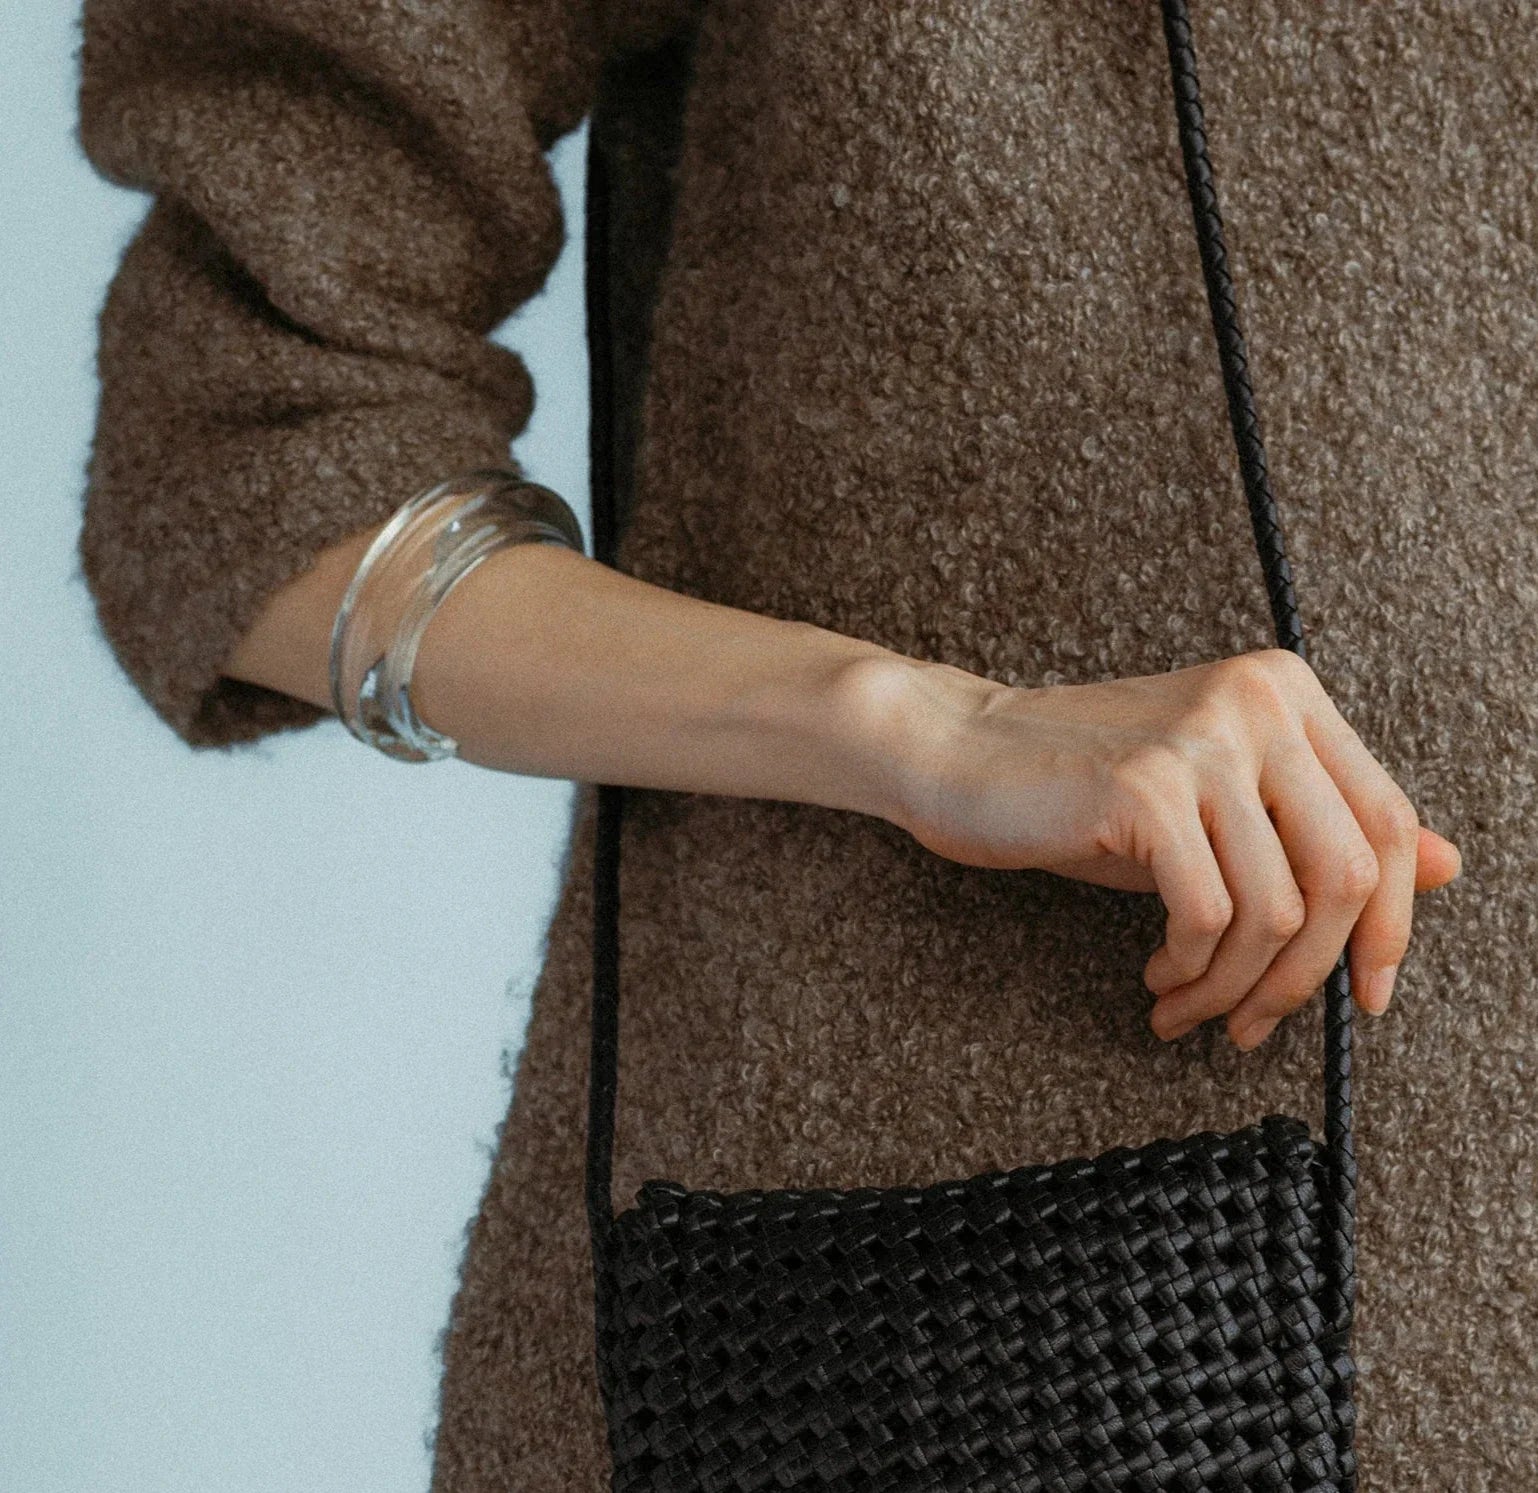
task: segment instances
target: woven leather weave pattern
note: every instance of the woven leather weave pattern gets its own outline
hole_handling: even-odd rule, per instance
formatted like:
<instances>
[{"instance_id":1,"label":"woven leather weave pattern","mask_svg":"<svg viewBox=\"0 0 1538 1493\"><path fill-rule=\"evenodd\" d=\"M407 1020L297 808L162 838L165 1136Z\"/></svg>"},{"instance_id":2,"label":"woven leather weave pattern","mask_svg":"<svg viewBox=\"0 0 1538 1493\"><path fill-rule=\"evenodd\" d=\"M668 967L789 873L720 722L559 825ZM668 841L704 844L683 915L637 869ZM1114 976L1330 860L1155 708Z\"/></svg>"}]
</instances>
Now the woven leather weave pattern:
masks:
<instances>
[{"instance_id":1,"label":"woven leather weave pattern","mask_svg":"<svg viewBox=\"0 0 1538 1493\"><path fill-rule=\"evenodd\" d=\"M847 1493L1025 1493L1029 1490L1332 1490L1342 1487L1338 1433L1350 1422L1352 1362L1319 1311L1319 1151L1302 1121L1275 1114L1230 1135L1207 1132L1084 1158L911 1188L714 1192L649 1181L615 1222L609 1291L599 1305L599 1370L609 1411L615 1493L758 1493L795 1488Z\"/></svg>"}]
</instances>

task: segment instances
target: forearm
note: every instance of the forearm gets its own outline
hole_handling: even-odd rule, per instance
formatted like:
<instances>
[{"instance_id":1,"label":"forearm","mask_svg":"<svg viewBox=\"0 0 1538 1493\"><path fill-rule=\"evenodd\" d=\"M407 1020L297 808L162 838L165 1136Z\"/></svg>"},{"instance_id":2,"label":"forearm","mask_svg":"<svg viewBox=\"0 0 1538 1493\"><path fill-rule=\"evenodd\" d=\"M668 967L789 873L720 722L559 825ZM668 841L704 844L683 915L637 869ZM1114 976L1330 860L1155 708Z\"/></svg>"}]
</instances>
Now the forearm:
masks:
<instances>
[{"instance_id":1,"label":"forearm","mask_svg":"<svg viewBox=\"0 0 1538 1493\"><path fill-rule=\"evenodd\" d=\"M1177 670L1074 685L1014 688L946 664L921 661L805 623L780 620L670 592L555 546L520 545L495 552L451 590L427 629L414 673L414 700L427 723L457 738L468 761L533 775L819 804L883 817L947 860L990 869L1034 868L1121 890L1159 893L1170 908L1166 941L1144 968L1164 1039L1226 1010L1233 1039L1250 1046L1322 984L1351 934L1353 989L1366 1010L1381 1013L1388 991L1369 977L1396 968L1407 944L1411 895L1458 875L1458 849L1395 806L1407 801L1337 712L1310 669L1292 653L1270 648ZM330 549L270 601L231 662L229 672L329 707L327 655L334 612L373 530ZM1361 843L1381 859L1367 891L1334 870ZM1231 864L1214 859L1214 844L1245 849ZM1327 891L1305 899L1291 869ZM1277 934L1302 906L1302 929ZM1391 826L1376 842L1361 826Z\"/></svg>"},{"instance_id":2,"label":"forearm","mask_svg":"<svg viewBox=\"0 0 1538 1493\"><path fill-rule=\"evenodd\" d=\"M497 550L452 588L426 629L413 672L412 701L424 721L458 741L462 758L490 768L540 776L813 803L893 818L899 795L901 702L905 674L925 666L874 644L814 626L711 603L649 584L559 546L522 544ZM330 627L342 595L377 526L323 552L314 565L274 597L229 662L226 672L330 707L327 667Z\"/></svg>"}]
</instances>

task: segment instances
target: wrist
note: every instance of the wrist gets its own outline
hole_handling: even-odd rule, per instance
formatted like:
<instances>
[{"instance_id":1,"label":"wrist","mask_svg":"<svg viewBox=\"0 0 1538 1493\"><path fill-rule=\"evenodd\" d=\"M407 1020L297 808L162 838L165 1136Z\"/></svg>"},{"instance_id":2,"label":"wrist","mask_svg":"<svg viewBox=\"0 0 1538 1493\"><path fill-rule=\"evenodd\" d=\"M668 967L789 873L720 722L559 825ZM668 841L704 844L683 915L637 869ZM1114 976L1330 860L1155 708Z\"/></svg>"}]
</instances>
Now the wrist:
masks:
<instances>
[{"instance_id":1,"label":"wrist","mask_svg":"<svg viewBox=\"0 0 1538 1493\"><path fill-rule=\"evenodd\" d=\"M856 801L850 806L909 830L919 819L965 722L991 698L1009 687L954 666L880 649L852 658L843 665L838 684L839 709L853 744L851 781Z\"/></svg>"}]
</instances>

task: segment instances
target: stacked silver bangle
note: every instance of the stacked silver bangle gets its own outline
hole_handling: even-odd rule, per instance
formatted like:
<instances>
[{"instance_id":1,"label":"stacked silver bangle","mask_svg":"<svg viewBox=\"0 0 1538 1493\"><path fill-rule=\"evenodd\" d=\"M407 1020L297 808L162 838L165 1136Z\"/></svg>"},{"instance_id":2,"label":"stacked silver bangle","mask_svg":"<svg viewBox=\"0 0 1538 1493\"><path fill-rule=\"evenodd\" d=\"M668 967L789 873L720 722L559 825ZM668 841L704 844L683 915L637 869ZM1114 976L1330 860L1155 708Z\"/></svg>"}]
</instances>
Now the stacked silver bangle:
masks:
<instances>
[{"instance_id":1,"label":"stacked silver bangle","mask_svg":"<svg viewBox=\"0 0 1538 1493\"><path fill-rule=\"evenodd\" d=\"M330 645L330 684L333 708L354 737L399 760L419 763L457 754L458 744L419 719L410 700L411 674L420 642L435 611L452 587L493 551L517 542L558 543L586 554L581 528L571 508L559 495L509 469L483 467L452 477L404 503L371 543L354 574L336 614Z\"/></svg>"}]
</instances>

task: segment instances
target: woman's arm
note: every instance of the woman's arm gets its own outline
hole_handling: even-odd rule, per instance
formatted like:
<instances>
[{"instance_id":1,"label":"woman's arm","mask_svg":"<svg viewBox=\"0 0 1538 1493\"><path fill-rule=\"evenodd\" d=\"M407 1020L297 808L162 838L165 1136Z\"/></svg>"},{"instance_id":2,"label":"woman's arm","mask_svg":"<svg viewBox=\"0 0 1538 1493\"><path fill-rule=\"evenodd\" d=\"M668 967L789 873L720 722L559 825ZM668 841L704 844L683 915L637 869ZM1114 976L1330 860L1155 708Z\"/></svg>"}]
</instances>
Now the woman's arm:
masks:
<instances>
[{"instance_id":1,"label":"woman's arm","mask_svg":"<svg viewBox=\"0 0 1538 1493\"><path fill-rule=\"evenodd\" d=\"M493 769L550 777L814 803L896 819L900 813L894 771L903 758L893 721L883 722L883 700L895 705L895 679L868 666L882 660L893 673L924 666L879 646L806 623L773 618L695 598L642 581L559 545L518 544L493 552L455 585L429 622L412 672L412 703L424 721L458 741L462 758ZM352 573L380 524L325 550L314 566L271 600L231 658L227 673L330 709L328 654L332 620Z\"/></svg>"},{"instance_id":2,"label":"woman's arm","mask_svg":"<svg viewBox=\"0 0 1538 1493\"><path fill-rule=\"evenodd\" d=\"M596 782L807 802L884 817L945 858L989 868L1037 868L1111 887L1158 892L1169 909L1166 940L1145 965L1145 982L1159 997L1149 1020L1164 1039L1225 1013L1233 1040L1252 1047L1318 990L1350 937L1353 991L1364 1010L1380 1014L1409 939L1413 896L1458 874L1457 848L1420 824L1414 807L1335 709L1313 672L1298 656L1273 647L1172 672L1079 685L1021 689L800 622L776 619L670 592L558 546L519 545L494 552L452 589L427 627L414 671L414 702L425 722L459 740L464 758L495 769ZM326 705L330 621L374 528L336 547L271 602L229 666L242 677Z\"/></svg>"},{"instance_id":3,"label":"woman's arm","mask_svg":"<svg viewBox=\"0 0 1538 1493\"><path fill-rule=\"evenodd\" d=\"M476 0L366 8L318 0L86 0L82 16L80 143L100 172L154 196L102 308L98 364L102 387L78 553L104 634L146 699L190 746L223 747L324 717L330 621L366 542L410 494L473 466L502 465L533 404L527 367L488 334L541 286L563 243L560 203L544 153L587 112L613 27L633 8L594 0ZM1167 941L1148 964L1159 1032L1229 1010L1230 1029L1277 1019L1317 990L1353 928L1353 988L1375 1010L1367 974L1392 968L1408 943L1413 892L1456 874L1456 850L1417 825L1415 810L1334 709L1305 663L1274 649L1149 678L1021 690L801 624L758 617L663 591L571 553L520 548L494 554L446 600L418 656L417 701L425 718L487 765L584 779L811 801L886 816L936 852L971 865L1036 868L1161 895L1170 909Z\"/></svg>"}]
</instances>

